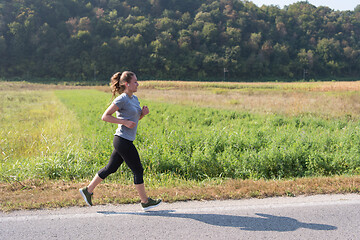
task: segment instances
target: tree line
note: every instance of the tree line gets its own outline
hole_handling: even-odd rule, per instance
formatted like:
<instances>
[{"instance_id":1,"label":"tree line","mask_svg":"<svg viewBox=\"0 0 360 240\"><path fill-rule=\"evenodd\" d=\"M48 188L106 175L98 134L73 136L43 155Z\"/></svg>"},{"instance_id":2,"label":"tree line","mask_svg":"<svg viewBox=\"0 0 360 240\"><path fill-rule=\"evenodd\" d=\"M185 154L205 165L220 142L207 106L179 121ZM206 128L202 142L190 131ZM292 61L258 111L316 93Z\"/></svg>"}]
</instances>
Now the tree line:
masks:
<instances>
[{"instance_id":1,"label":"tree line","mask_svg":"<svg viewBox=\"0 0 360 240\"><path fill-rule=\"evenodd\" d=\"M132 70L142 79L220 80L224 77L235 80L269 78L300 79L304 77L317 78L333 76L342 77L358 77L360 72L360 4L352 11L336 11L326 7L317 7L305 1L289 5L282 8L272 5L259 7L250 1L232 0L5 0L0 3L0 76L4 78L19 77L82 80L107 80L115 71Z\"/></svg>"}]
</instances>

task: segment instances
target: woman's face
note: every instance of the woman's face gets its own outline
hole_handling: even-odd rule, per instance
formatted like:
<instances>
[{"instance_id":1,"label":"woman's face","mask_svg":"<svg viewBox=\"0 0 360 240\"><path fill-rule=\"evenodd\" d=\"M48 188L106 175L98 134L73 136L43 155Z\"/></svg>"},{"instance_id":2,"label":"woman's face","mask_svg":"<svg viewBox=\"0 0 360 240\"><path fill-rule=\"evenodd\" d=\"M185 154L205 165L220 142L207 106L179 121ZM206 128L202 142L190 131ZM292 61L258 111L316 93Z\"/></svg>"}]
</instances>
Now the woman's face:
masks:
<instances>
[{"instance_id":1,"label":"woman's face","mask_svg":"<svg viewBox=\"0 0 360 240\"><path fill-rule=\"evenodd\" d=\"M137 81L137 79L136 75L134 75L131 80L130 83L127 84L128 88L129 91L133 92L137 92L137 88L139 85Z\"/></svg>"}]
</instances>

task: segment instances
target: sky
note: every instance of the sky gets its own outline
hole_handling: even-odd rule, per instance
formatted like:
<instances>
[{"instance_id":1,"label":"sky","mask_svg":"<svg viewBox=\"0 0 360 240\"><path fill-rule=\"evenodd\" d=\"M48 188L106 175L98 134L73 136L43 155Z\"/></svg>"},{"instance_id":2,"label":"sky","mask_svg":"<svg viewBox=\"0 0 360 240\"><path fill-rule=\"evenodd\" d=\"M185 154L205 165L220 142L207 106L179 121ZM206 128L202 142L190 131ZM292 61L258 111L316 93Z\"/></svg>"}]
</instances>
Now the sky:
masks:
<instances>
[{"instance_id":1,"label":"sky","mask_svg":"<svg viewBox=\"0 0 360 240\"><path fill-rule=\"evenodd\" d=\"M349 10L353 11L358 4L360 4L360 0L308 0L308 2L317 7L322 6L327 6L332 9L337 10L346 11L344 10ZM260 7L263 5L277 5L281 8L285 7L283 6L285 5L289 5L297 2L301 0L250 0L258 6Z\"/></svg>"}]
</instances>

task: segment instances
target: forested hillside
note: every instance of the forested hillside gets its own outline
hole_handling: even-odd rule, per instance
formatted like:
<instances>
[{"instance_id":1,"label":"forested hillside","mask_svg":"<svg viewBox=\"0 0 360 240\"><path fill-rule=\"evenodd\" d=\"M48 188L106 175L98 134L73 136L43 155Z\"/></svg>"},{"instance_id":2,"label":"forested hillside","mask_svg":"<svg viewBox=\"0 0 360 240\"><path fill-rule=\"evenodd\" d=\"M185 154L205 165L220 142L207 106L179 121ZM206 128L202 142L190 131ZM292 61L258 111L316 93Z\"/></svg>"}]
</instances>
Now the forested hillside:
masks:
<instances>
[{"instance_id":1,"label":"forested hillside","mask_svg":"<svg viewBox=\"0 0 360 240\"><path fill-rule=\"evenodd\" d=\"M333 76L342 77L358 77L360 73L360 4L352 11L335 11L326 7L316 7L305 2L300 2L287 6L283 10L276 6L266 6L258 7L250 1L230 0L1 0L0 5L0 76L4 78L16 77L70 79L75 80L108 80L112 73L128 69L136 72L141 79L165 79L222 80L225 67L228 71L226 77L235 80L242 80L277 77L288 79L302 79L304 71L309 79Z\"/></svg>"}]
</instances>

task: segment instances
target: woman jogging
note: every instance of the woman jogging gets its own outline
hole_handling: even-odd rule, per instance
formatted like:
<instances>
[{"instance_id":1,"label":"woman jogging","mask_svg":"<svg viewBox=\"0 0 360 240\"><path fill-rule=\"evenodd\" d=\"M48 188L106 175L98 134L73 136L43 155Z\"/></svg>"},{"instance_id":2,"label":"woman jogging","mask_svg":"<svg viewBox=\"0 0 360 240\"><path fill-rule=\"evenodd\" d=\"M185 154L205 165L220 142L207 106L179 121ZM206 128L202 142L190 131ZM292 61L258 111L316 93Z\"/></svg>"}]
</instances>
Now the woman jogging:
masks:
<instances>
[{"instance_id":1,"label":"woman jogging","mask_svg":"<svg viewBox=\"0 0 360 240\"><path fill-rule=\"evenodd\" d=\"M161 200L154 200L147 197L144 185L143 176L143 169L138 152L133 143L135 139L137 129L138 121L148 114L149 110L147 106L140 107L138 99L134 94L137 90L138 84L136 75L132 72L126 71L122 73L118 72L113 75L111 79L111 90L114 97L116 93L120 94L105 111L102 117L102 120L110 123L119 124L115 134L113 142L114 148L107 165L98 172L88 186L79 190L84 199L89 206L92 206L92 198L95 187L110 174L116 172L117 170L124 161L131 170L134 176L134 180L135 186L140 196L142 209L145 210L158 206L161 202ZM112 116L116 112L116 117Z\"/></svg>"}]
</instances>

